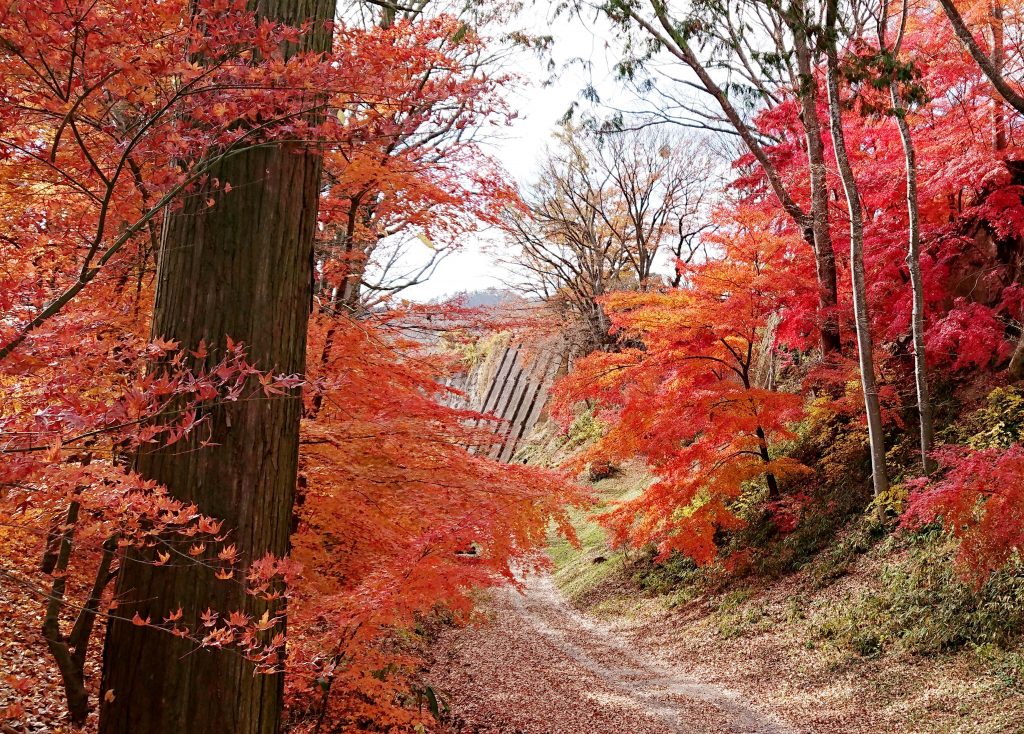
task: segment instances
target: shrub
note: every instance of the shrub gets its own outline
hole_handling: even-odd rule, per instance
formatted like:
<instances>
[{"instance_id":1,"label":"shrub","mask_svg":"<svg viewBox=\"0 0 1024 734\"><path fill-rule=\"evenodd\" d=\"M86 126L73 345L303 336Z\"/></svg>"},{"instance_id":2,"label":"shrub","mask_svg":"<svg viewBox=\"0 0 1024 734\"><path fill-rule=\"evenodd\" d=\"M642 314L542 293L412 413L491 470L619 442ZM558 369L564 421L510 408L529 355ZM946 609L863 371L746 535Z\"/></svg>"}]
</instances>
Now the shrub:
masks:
<instances>
[{"instance_id":1,"label":"shrub","mask_svg":"<svg viewBox=\"0 0 1024 734\"><path fill-rule=\"evenodd\" d=\"M1024 393L1016 389L998 388L988 395L986 406L976 411L950 432L962 441L962 445L946 445L933 452L942 470L935 481L920 480L909 483L914 487L903 521L910 528L939 521L960 543L957 559L959 570L965 577L981 583L1024 549L1024 442Z\"/></svg>"},{"instance_id":2,"label":"shrub","mask_svg":"<svg viewBox=\"0 0 1024 734\"><path fill-rule=\"evenodd\" d=\"M843 609L820 622L817 631L820 636L861 655L871 656L889 649L924 654L953 650L970 644L988 644L1005 647L1019 637L1024 621L1024 564L1018 559L990 577L978 591L958 577L953 569L949 544L935 530L917 537L906 561L886 564L881 575L881 588L852 599Z\"/></svg>"},{"instance_id":3,"label":"shrub","mask_svg":"<svg viewBox=\"0 0 1024 734\"><path fill-rule=\"evenodd\" d=\"M990 643L986 643L975 648L975 652L978 656L989 668L994 676L1008 689L1019 692L1024 692L1024 653L1006 650Z\"/></svg>"},{"instance_id":4,"label":"shrub","mask_svg":"<svg viewBox=\"0 0 1024 734\"><path fill-rule=\"evenodd\" d=\"M633 558L632 569L632 580L639 588L654 594L666 594L698 581L698 567L692 559L678 552L671 553L661 562L656 561L658 553L655 544L649 544Z\"/></svg>"}]
</instances>

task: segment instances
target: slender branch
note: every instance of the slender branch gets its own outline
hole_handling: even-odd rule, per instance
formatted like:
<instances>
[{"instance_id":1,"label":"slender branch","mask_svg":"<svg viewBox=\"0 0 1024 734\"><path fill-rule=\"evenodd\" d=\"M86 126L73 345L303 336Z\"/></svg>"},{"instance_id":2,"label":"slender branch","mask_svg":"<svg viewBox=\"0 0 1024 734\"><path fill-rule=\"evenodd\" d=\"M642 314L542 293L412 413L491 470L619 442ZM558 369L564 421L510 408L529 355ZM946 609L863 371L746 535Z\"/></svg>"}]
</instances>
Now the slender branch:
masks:
<instances>
[{"instance_id":1,"label":"slender branch","mask_svg":"<svg viewBox=\"0 0 1024 734\"><path fill-rule=\"evenodd\" d=\"M984 51L967 26L962 16L952 0L939 0L951 24L956 35L978 65L986 77L1007 103L1011 105L1018 113L1024 114L1024 97L1013 88L993 63L991 56Z\"/></svg>"}]
</instances>

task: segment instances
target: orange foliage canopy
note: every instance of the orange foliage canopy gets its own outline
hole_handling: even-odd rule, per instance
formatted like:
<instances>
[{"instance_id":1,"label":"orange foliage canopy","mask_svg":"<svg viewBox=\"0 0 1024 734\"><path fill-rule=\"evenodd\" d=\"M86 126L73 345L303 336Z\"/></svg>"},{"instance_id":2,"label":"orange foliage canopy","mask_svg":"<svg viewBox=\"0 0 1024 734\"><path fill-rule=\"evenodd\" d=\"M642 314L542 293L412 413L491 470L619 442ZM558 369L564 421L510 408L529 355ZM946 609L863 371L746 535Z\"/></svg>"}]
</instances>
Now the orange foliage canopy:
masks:
<instances>
[{"instance_id":1,"label":"orange foliage canopy","mask_svg":"<svg viewBox=\"0 0 1024 734\"><path fill-rule=\"evenodd\" d=\"M551 521L571 536L563 506L581 497L562 473L519 465L505 465L470 449L490 447L495 432L475 427L477 414L441 405L450 392L438 381L452 370L451 357L411 341L403 314L395 311L381 321L338 320L327 363L310 377L322 382L323 402L316 412L311 399L303 426L302 473L293 558L304 566L304 579L290 608L290 625L295 625L288 656L298 702L306 692L316 701L326 681L332 684L330 721L407 722L412 713L395 705L397 692L408 691L412 666L387 667L392 661L388 636L439 604L468 612L470 589L514 579L513 564L534 565L530 550L543 545ZM321 349L330 320L321 317L312 328L311 348Z\"/></svg>"},{"instance_id":2,"label":"orange foliage canopy","mask_svg":"<svg viewBox=\"0 0 1024 734\"><path fill-rule=\"evenodd\" d=\"M638 497L619 504L604 516L618 543L656 544L663 555L676 550L704 564L715 558L714 532L740 525L729 505L748 482L763 482L771 495L777 494L777 478L802 469L795 460L770 455L769 444L792 437L788 426L801 416L802 397L769 388L767 368L774 343L773 328L787 303L808 300L810 282L801 276L794 256L801 241L777 232L768 218L748 211L746 220L729 223L713 238L720 252L707 262L683 267L685 288L648 293L617 293L602 300L615 330L626 343L637 345L617 353L597 352L578 362L574 372L559 385L557 412L564 422L572 418L572 406L580 400L593 400L608 431L580 461L596 458L622 460L638 455L647 459L657 475L657 482Z\"/></svg>"},{"instance_id":3,"label":"orange foliage canopy","mask_svg":"<svg viewBox=\"0 0 1024 734\"><path fill-rule=\"evenodd\" d=\"M454 368L440 350L423 348L383 309L360 322L324 309L310 324L311 375L271 375L246 362L244 345L230 344L227 355L211 355L207 371L187 370L188 352L147 336L163 209L187 197L209 162L247 143L313 141L328 151L332 198L363 185L382 206L371 229L412 227L453 238L507 199L507 187L493 165L468 143L432 149L426 131L450 109L466 108L452 125L477 124L497 108L500 83L462 72L483 42L450 18L399 23L388 29L337 29L333 54L281 56L280 47L309 31L259 22L243 0L44 1L4 3L0 9L0 352L0 504L3 584L44 605L48 594L64 630L79 607L98 617L118 614L106 591L111 549L146 548L154 564L216 564L221 583L244 583L252 593L290 597L287 657L282 618L248 619L229 609L210 609L198 619L136 619L155 633L188 636L199 647L231 647L267 670L280 669L285 659L294 718L410 720L400 694L409 690L411 668L394 644L400 630L440 603L465 609L469 587L511 579L513 563L528 561L552 520L566 528L561 506L575 491L559 473L501 465L469 450L490 440L486 432L467 427L474 415L440 405L447 393L438 382ZM216 400L277 400L282 390L302 385L309 404L302 437L302 473L291 559L239 558L231 543L231 530L130 471L138 449L205 431L204 413ZM72 558L39 569L39 558L66 538ZM418 148L386 149L419 129ZM19 604L20 628L36 624L30 606ZM216 196L231 196L232 181L220 181ZM309 115L328 98L331 114ZM423 82L432 67L452 72Z\"/></svg>"}]
</instances>

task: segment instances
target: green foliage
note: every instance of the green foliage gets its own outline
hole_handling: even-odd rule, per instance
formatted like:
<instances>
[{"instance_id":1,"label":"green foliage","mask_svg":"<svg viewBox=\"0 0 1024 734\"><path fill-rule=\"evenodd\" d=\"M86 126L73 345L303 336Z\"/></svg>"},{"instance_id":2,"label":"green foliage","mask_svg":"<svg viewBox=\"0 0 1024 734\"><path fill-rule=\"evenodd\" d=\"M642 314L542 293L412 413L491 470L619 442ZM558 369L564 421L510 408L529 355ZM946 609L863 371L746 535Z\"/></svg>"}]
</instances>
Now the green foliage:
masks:
<instances>
[{"instance_id":1,"label":"green foliage","mask_svg":"<svg viewBox=\"0 0 1024 734\"><path fill-rule=\"evenodd\" d=\"M856 421L828 410L826 400L813 402L798 432L799 439L791 446L792 456L814 469L814 473L782 488L784 496L802 493L806 496L802 511L793 530L778 537L762 526L773 522L772 516L766 513L756 522L751 522L743 539L750 547L762 549L754 558L755 570L769 576L777 576L800 569L823 550L829 548L850 522L859 516L871 501L870 481L870 461L867 449L866 431ZM840 545L839 555L848 560L866 544L866 535L848 547ZM866 533L876 540L880 530L868 523L859 532Z\"/></svg>"},{"instance_id":2,"label":"green foliage","mask_svg":"<svg viewBox=\"0 0 1024 734\"><path fill-rule=\"evenodd\" d=\"M581 406L567 431L563 431L554 420L547 420L538 424L531 433L528 439L516 452L513 458L513 463L525 463L538 466L562 466L581 450L601 437L606 427L594 416L592 407Z\"/></svg>"},{"instance_id":3,"label":"green foliage","mask_svg":"<svg viewBox=\"0 0 1024 734\"><path fill-rule=\"evenodd\" d=\"M811 564L810 571L812 582L820 588L847 574L857 557L866 554L884 536L886 528L873 520L869 515L856 523L835 542L818 555Z\"/></svg>"},{"instance_id":4,"label":"green foliage","mask_svg":"<svg viewBox=\"0 0 1024 734\"><path fill-rule=\"evenodd\" d=\"M572 601L577 602L582 600L592 591L599 587L608 579L622 569L623 557L622 552L609 551L605 530L582 514L577 514L571 519L581 545L578 549L560 536L549 545L549 554L555 566L555 581L560 590Z\"/></svg>"},{"instance_id":5,"label":"green foliage","mask_svg":"<svg viewBox=\"0 0 1024 734\"><path fill-rule=\"evenodd\" d=\"M945 444L966 445L973 449L1006 448L1016 443L1024 442L1024 387L1000 387L993 390L987 395L983 406L956 420L951 422L938 433L939 442Z\"/></svg>"},{"instance_id":6,"label":"green foliage","mask_svg":"<svg viewBox=\"0 0 1024 734\"><path fill-rule=\"evenodd\" d=\"M892 108L888 94L890 85L895 85L899 90L901 108L925 105L929 100L928 90L920 83L921 70L914 62L902 60L897 56L887 51L869 51L862 47L859 52L847 55L842 66L841 73L854 92L855 98L860 104L860 113L870 116L892 116L906 113Z\"/></svg>"},{"instance_id":7,"label":"green foliage","mask_svg":"<svg viewBox=\"0 0 1024 734\"><path fill-rule=\"evenodd\" d=\"M828 406L829 400L818 399L808 408L807 417L798 430L799 440L793 447L794 456L808 465L816 468L818 480L830 487L851 489L869 481L871 472L867 433L858 419L832 412ZM860 496L866 498L866 493Z\"/></svg>"},{"instance_id":8,"label":"green foliage","mask_svg":"<svg viewBox=\"0 0 1024 734\"><path fill-rule=\"evenodd\" d=\"M908 488L902 483L893 483L888 489L872 500L868 508L868 515L876 518L897 517L901 516L906 505L909 494Z\"/></svg>"},{"instance_id":9,"label":"green foliage","mask_svg":"<svg viewBox=\"0 0 1024 734\"><path fill-rule=\"evenodd\" d=\"M598 439L604 434L605 426L596 418L592 407L588 406L580 411L571 424L567 433L568 444L572 446L582 446Z\"/></svg>"},{"instance_id":10,"label":"green foliage","mask_svg":"<svg viewBox=\"0 0 1024 734\"><path fill-rule=\"evenodd\" d=\"M600 438L606 428L594 415L592 407L580 403L568 430L563 430L556 421L550 419L541 422L534 428L527 440L516 452L512 462L541 466L562 466L580 451Z\"/></svg>"},{"instance_id":11,"label":"green foliage","mask_svg":"<svg viewBox=\"0 0 1024 734\"><path fill-rule=\"evenodd\" d=\"M827 564L833 569L818 575L818 581L825 581L841 576L855 556L864 552L886 532L886 528L873 521L870 517L863 518L855 528L836 545L836 539L843 535L844 530L863 508L864 501L860 492L818 485L812 495L799 522L792 532L776 538L769 543L754 547L760 550L754 557L754 568L759 573L773 578L799 570L813 561L824 551Z\"/></svg>"},{"instance_id":12,"label":"green foliage","mask_svg":"<svg viewBox=\"0 0 1024 734\"><path fill-rule=\"evenodd\" d=\"M470 340L462 339L453 339L445 332L441 337L441 342L444 347L458 354L468 369L476 368L486 360L491 359L497 351L498 357L507 345L510 338L507 332L494 332L482 338Z\"/></svg>"},{"instance_id":13,"label":"green foliage","mask_svg":"<svg viewBox=\"0 0 1024 734\"><path fill-rule=\"evenodd\" d=\"M1009 690L1024 693L1024 652L1006 650L989 642L976 647L975 652L981 661L985 663L995 677Z\"/></svg>"},{"instance_id":14,"label":"green foliage","mask_svg":"<svg viewBox=\"0 0 1024 734\"><path fill-rule=\"evenodd\" d=\"M695 562L687 556L678 552L673 552L666 558L659 562L655 560L658 554L655 544L649 544L632 558L632 580L639 588L654 594L666 594L697 583L702 574Z\"/></svg>"},{"instance_id":15,"label":"green foliage","mask_svg":"<svg viewBox=\"0 0 1024 734\"><path fill-rule=\"evenodd\" d=\"M650 481L649 475L628 466L623 473L595 484L594 489L597 495L597 501L592 507L570 510L570 520L577 534L579 546L575 546L560 535L552 534L548 550L555 567L554 580L559 589L573 602L584 603L588 597L623 570L626 558L622 551L612 551L609 546L607 531L593 519L605 510L612 503L638 495Z\"/></svg>"},{"instance_id":16,"label":"green foliage","mask_svg":"<svg viewBox=\"0 0 1024 734\"><path fill-rule=\"evenodd\" d=\"M863 656L872 656L890 650L929 654L953 650L972 644L988 644L1005 646L1017 639L1024 624L1024 566L1019 560L991 577L980 590L975 591L956 576L951 560L951 549L937 530L914 537L907 560L885 564L881 574L881 588L847 600L840 610L820 622L817 631L819 636Z\"/></svg>"},{"instance_id":17,"label":"green foliage","mask_svg":"<svg viewBox=\"0 0 1024 734\"><path fill-rule=\"evenodd\" d=\"M765 631L771 623L771 619L762 605L750 602L751 594L750 589L740 588L723 596L714 615L714 621L717 634L724 639L730 639L747 635L754 632Z\"/></svg>"},{"instance_id":18,"label":"green foliage","mask_svg":"<svg viewBox=\"0 0 1024 734\"><path fill-rule=\"evenodd\" d=\"M749 600L751 596L751 591L747 588L743 587L735 590L724 595L718 605L719 612L727 612L735 610Z\"/></svg>"},{"instance_id":19,"label":"green foliage","mask_svg":"<svg viewBox=\"0 0 1024 734\"><path fill-rule=\"evenodd\" d=\"M417 702L421 710L425 705L427 709L436 720L441 721L450 709L449 703L432 686L425 686L416 690Z\"/></svg>"},{"instance_id":20,"label":"green foliage","mask_svg":"<svg viewBox=\"0 0 1024 734\"><path fill-rule=\"evenodd\" d=\"M964 441L972 448L978 449L995 448L1007 448L1016 443L1024 442L1024 392L1020 388L1000 387L992 391L986 398L987 405L974 413L967 424L976 431Z\"/></svg>"}]
</instances>

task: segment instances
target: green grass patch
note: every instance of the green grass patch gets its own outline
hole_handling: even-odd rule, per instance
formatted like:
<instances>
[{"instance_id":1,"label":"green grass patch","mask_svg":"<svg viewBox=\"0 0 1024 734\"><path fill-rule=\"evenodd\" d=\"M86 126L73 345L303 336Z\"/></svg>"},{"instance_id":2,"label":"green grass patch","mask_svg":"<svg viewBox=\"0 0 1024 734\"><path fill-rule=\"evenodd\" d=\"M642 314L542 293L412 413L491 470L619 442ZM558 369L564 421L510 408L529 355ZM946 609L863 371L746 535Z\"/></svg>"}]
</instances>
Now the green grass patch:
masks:
<instances>
[{"instance_id":1,"label":"green grass patch","mask_svg":"<svg viewBox=\"0 0 1024 734\"><path fill-rule=\"evenodd\" d=\"M656 595L673 595L681 597L674 603L670 601L670 607L683 602L683 597L697 590L706 574L704 569L700 569L690 558L677 552L672 553L662 560L657 560L657 549L652 545L636 552L631 567L632 578L639 588Z\"/></svg>"},{"instance_id":2,"label":"green grass patch","mask_svg":"<svg viewBox=\"0 0 1024 734\"><path fill-rule=\"evenodd\" d=\"M576 549L566 539L558 539L549 546L549 553L555 565L554 578L556 585L565 596L573 601L577 601L591 591L597 588L607 579L622 569L623 555L621 551L613 552L608 548L605 531L599 526L584 519L573 520L581 547Z\"/></svg>"},{"instance_id":3,"label":"green grass patch","mask_svg":"<svg viewBox=\"0 0 1024 734\"><path fill-rule=\"evenodd\" d=\"M613 551L609 546L608 533L597 521L596 517L610 508L615 502L633 498L643 491L650 482L648 475L638 468L626 467L620 474L593 484L597 502L592 507L570 511L570 518L581 546L575 547L565 539L553 535L549 544L548 552L554 564L554 579L557 587L571 601L580 601L615 575L623 573L625 554L620 550Z\"/></svg>"},{"instance_id":4,"label":"green grass patch","mask_svg":"<svg viewBox=\"0 0 1024 734\"><path fill-rule=\"evenodd\" d=\"M723 595L718 602L717 609L713 616L716 631L719 637L728 639L745 636L752 633L766 631L771 625L772 621L767 611L763 605L751 601L752 593L749 589L741 587Z\"/></svg>"}]
</instances>

